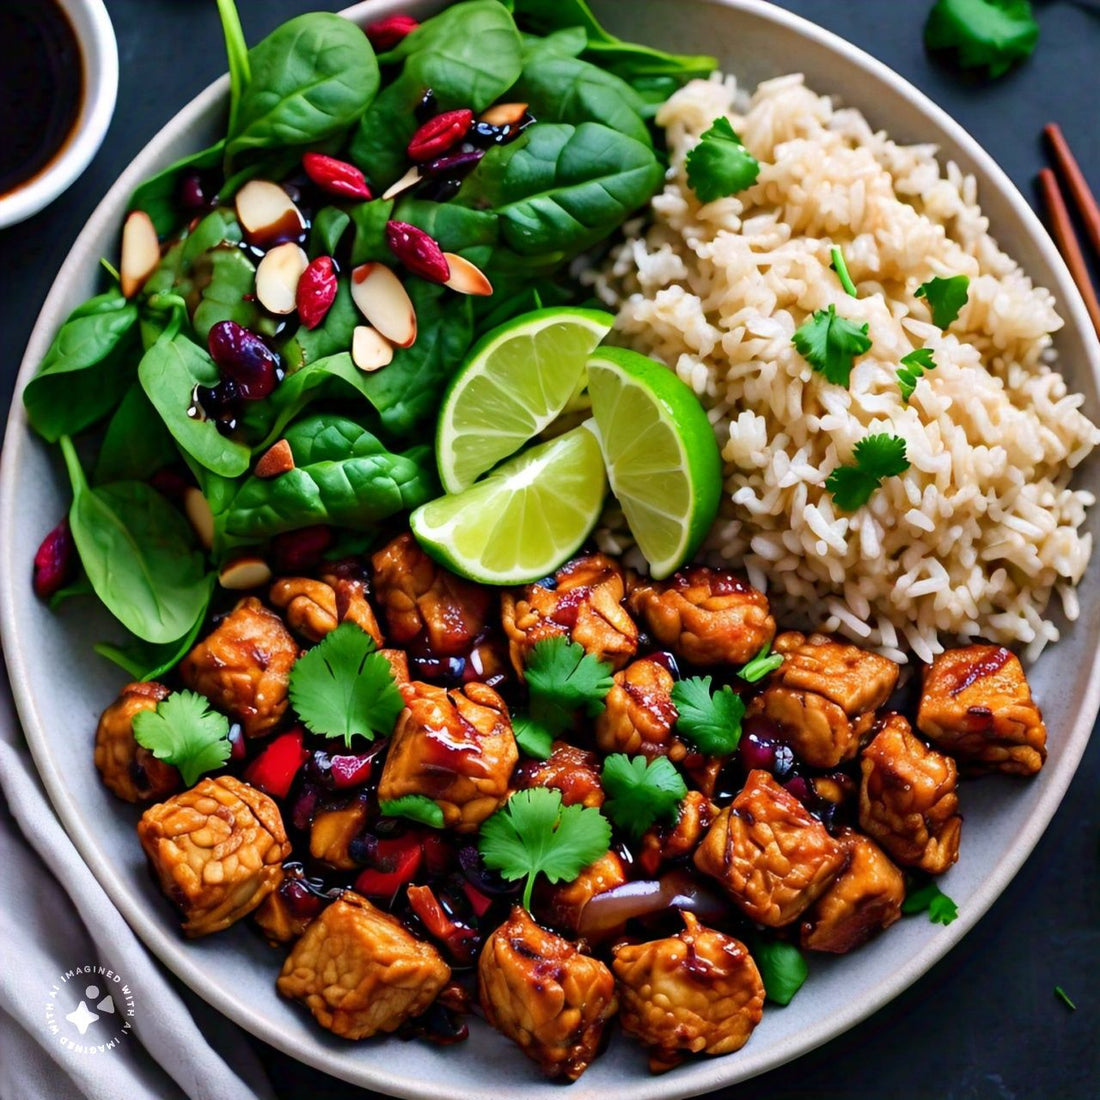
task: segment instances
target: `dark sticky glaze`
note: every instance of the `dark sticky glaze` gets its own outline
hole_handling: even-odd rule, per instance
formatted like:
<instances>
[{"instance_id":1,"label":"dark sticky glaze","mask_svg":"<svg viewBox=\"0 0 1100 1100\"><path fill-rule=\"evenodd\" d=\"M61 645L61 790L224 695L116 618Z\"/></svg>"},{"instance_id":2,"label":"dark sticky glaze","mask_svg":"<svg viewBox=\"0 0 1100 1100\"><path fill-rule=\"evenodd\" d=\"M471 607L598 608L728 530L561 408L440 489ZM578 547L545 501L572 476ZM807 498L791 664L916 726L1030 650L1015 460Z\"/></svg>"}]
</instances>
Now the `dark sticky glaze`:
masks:
<instances>
[{"instance_id":1,"label":"dark sticky glaze","mask_svg":"<svg viewBox=\"0 0 1100 1100\"><path fill-rule=\"evenodd\" d=\"M978 660L972 663L966 675L952 688L950 693L953 698L979 680L995 673L1001 669L1011 656L1010 651L1003 647L997 647Z\"/></svg>"}]
</instances>

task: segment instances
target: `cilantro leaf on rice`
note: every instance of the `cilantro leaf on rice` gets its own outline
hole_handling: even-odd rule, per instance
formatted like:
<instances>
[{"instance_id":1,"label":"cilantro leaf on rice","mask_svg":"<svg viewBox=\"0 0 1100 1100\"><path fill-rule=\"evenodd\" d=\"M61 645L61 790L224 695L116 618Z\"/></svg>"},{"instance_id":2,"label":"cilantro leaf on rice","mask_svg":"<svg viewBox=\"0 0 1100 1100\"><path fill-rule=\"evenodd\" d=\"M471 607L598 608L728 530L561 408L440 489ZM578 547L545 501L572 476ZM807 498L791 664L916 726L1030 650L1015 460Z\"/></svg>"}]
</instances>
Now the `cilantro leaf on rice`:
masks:
<instances>
[{"instance_id":1,"label":"cilantro leaf on rice","mask_svg":"<svg viewBox=\"0 0 1100 1100\"><path fill-rule=\"evenodd\" d=\"M828 381L848 388L855 358L869 351L873 343L868 335L869 325L865 323L861 325L839 316L833 304L826 309L816 311L793 335L792 342L797 351L807 360L813 369L825 375Z\"/></svg>"},{"instance_id":2,"label":"cilantro leaf on rice","mask_svg":"<svg viewBox=\"0 0 1100 1100\"><path fill-rule=\"evenodd\" d=\"M719 117L701 136L699 143L686 155L686 168L688 183L701 202L708 203L743 191L756 182L761 165L745 147L727 118Z\"/></svg>"}]
</instances>

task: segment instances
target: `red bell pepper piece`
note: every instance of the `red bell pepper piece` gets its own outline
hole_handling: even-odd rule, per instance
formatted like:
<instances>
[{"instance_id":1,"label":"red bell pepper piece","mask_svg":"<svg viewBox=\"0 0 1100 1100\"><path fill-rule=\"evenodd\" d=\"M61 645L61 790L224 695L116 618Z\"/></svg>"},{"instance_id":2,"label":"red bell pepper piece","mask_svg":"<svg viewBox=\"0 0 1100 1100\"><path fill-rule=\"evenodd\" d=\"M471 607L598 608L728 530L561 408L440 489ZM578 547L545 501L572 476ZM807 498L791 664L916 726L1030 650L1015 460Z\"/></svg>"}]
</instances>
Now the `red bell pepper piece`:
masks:
<instances>
[{"instance_id":1,"label":"red bell pepper piece","mask_svg":"<svg viewBox=\"0 0 1100 1100\"><path fill-rule=\"evenodd\" d=\"M245 771L244 780L272 797L285 798L296 775L309 756L303 745L304 735L302 730L296 729L276 737L251 763Z\"/></svg>"},{"instance_id":2,"label":"red bell pepper piece","mask_svg":"<svg viewBox=\"0 0 1100 1100\"><path fill-rule=\"evenodd\" d=\"M425 885L408 886L407 894L410 904L430 935L444 943L456 961L462 963L473 962L480 940L475 930L454 920L448 915L430 887Z\"/></svg>"},{"instance_id":3,"label":"red bell pepper piece","mask_svg":"<svg viewBox=\"0 0 1100 1100\"><path fill-rule=\"evenodd\" d=\"M415 833L396 838L382 838L375 843L373 859L375 866L366 868L356 879L355 888L357 892L372 897L392 899L400 887L411 881L421 866L423 853L419 837Z\"/></svg>"},{"instance_id":4,"label":"red bell pepper piece","mask_svg":"<svg viewBox=\"0 0 1100 1100\"><path fill-rule=\"evenodd\" d=\"M480 891L469 882L463 882L463 890L478 920L483 917L490 907L492 903L492 899Z\"/></svg>"}]
</instances>

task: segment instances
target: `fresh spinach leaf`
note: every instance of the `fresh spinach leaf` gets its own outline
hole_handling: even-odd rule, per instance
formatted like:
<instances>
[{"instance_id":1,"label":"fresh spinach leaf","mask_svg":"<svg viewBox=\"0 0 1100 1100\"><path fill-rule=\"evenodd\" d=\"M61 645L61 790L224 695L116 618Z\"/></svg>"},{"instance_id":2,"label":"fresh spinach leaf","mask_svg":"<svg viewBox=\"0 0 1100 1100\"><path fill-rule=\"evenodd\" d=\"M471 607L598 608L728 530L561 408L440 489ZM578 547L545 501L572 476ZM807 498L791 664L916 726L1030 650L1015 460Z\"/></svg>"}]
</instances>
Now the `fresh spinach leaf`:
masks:
<instances>
[{"instance_id":1,"label":"fresh spinach leaf","mask_svg":"<svg viewBox=\"0 0 1100 1100\"><path fill-rule=\"evenodd\" d=\"M287 21L254 47L247 55L252 77L240 100L235 127L230 133L226 150L227 164L235 161L244 153L281 147L314 145L344 133L359 119L379 88L379 70L373 51L361 29L341 16L315 11Z\"/></svg>"},{"instance_id":2,"label":"fresh spinach leaf","mask_svg":"<svg viewBox=\"0 0 1100 1100\"><path fill-rule=\"evenodd\" d=\"M251 80L250 66L247 46L239 16L233 0L216 0L226 48L230 82L230 105L228 129L230 133L235 132L240 101Z\"/></svg>"},{"instance_id":3,"label":"fresh spinach leaf","mask_svg":"<svg viewBox=\"0 0 1100 1100\"><path fill-rule=\"evenodd\" d=\"M98 456L94 476L95 483L101 484L118 481L147 479L150 474L172 463L178 456L173 440L146 396L140 382L135 381L130 386L108 423Z\"/></svg>"},{"instance_id":4,"label":"fresh spinach leaf","mask_svg":"<svg viewBox=\"0 0 1100 1100\"><path fill-rule=\"evenodd\" d=\"M515 142L489 151L452 201L460 205L494 209L499 216L502 241L521 256L536 256L562 263L604 239L635 210L644 205L661 184L664 172L650 147L597 123L587 122L575 127L565 124L538 124Z\"/></svg>"},{"instance_id":5,"label":"fresh spinach leaf","mask_svg":"<svg viewBox=\"0 0 1100 1100\"><path fill-rule=\"evenodd\" d=\"M385 232L386 223L391 218L394 207L393 200L376 199L367 202L359 203L351 209L350 214L354 232L351 255L351 263L355 266L371 261L392 261L392 256L386 243Z\"/></svg>"},{"instance_id":6,"label":"fresh spinach leaf","mask_svg":"<svg viewBox=\"0 0 1100 1100\"><path fill-rule=\"evenodd\" d=\"M413 198L405 198L400 201L393 215L394 219L412 224L425 231L446 251L460 254L479 266L486 264L497 243L499 234L499 220L494 212Z\"/></svg>"},{"instance_id":7,"label":"fresh spinach leaf","mask_svg":"<svg viewBox=\"0 0 1100 1100\"><path fill-rule=\"evenodd\" d=\"M31 425L48 442L57 442L61 435L76 435L106 415L116 404L132 378L135 343L131 338L138 318L138 308L124 299L119 290L113 289L91 299L76 309L61 327L45 355L38 372L24 390L23 399Z\"/></svg>"},{"instance_id":8,"label":"fresh spinach leaf","mask_svg":"<svg viewBox=\"0 0 1100 1100\"><path fill-rule=\"evenodd\" d=\"M68 516L83 567L98 597L118 620L137 637L153 643L173 642L187 633L206 604L209 585L201 553L195 547L193 533L184 516L159 493L143 482L118 482L92 489L88 484L71 440L66 435L59 440L75 497Z\"/></svg>"},{"instance_id":9,"label":"fresh spinach leaf","mask_svg":"<svg viewBox=\"0 0 1100 1100\"><path fill-rule=\"evenodd\" d=\"M335 206L325 206L313 218L309 242L309 254L312 259L325 255L333 256L337 250L341 239L351 220L347 212Z\"/></svg>"},{"instance_id":10,"label":"fresh spinach leaf","mask_svg":"<svg viewBox=\"0 0 1100 1100\"><path fill-rule=\"evenodd\" d=\"M164 169L140 185L130 198L128 210L141 209L150 216L159 235L165 237L176 231L188 218L178 202L182 178L192 172L211 173L221 166L225 153L225 143L224 139L214 145L183 158Z\"/></svg>"},{"instance_id":11,"label":"fresh spinach leaf","mask_svg":"<svg viewBox=\"0 0 1100 1100\"><path fill-rule=\"evenodd\" d=\"M197 303L192 311L192 325L197 336L205 342L213 325L222 321L231 320L252 331L264 335L272 334L274 326L253 299L255 288L255 267L245 254L233 245L219 245L203 255L192 270L193 288L191 301L197 291Z\"/></svg>"},{"instance_id":12,"label":"fresh spinach leaf","mask_svg":"<svg viewBox=\"0 0 1100 1100\"><path fill-rule=\"evenodd\" d=\"M218 369L207 353L181 334L169 339L161 339L146 352L138 368L138 375L144 391L179 446L198 463L214 473L231 478L244 474L250 463L250 452L248 447L222 435L214 421L190 414L195 386L212 387L220 381Z\"/></svg>"}]
</instances>

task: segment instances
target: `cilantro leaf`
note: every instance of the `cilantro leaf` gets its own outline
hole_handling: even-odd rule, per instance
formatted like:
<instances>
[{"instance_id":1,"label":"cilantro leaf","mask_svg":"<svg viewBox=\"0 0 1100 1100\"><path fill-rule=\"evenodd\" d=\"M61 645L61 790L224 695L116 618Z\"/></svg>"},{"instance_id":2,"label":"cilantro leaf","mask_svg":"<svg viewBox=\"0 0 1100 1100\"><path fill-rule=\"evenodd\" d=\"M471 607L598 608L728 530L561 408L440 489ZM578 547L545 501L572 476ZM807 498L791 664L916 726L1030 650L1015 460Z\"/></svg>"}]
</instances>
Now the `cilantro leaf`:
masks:
<instances>
[{"instance_id":1,"label":"cilantro leaf","mask_svg":"<svg viewBox=\"0 0 1100 1100\"><path fill-rule=\"evenodd\" d=\"M702 753L715 756L728 755L737 747L741 734L741 721L745 712L744 702L727 684L711 695L712 676L682 679L674 684L671 694L672 700L678 711L677 730Z\"/></svg>"},{"instance_id":2,"label":"cilantro leaf","mask_svg":"<svg viewBox=\"0 0 1100 1100\"><path fill-rule=\"evenodd\" d=\"M372 638L357 624L346 620L297 661L289 674L289 691L291 703L305 725L314 733L331 738L342 738L350 749L352 737L358 735L373 741L375 736L389 734L405 705L387 659L377 651Z\"/></svg>"},{"instance_id":3,"label":"cilantro leaf","mask_svg":"<svg viewBox=\"0 0 1100 1100\"><path fill-rule=\"evenodd\" d=\"M583 709L590 718L604 710L604 701L613 684L611 666L586 652L583 646L562 636L555 636L537 642L526 661L525 675L530 695L531 718L541 727L554 735L570 726L577 711Z\"/></svg>"},{"instance_id":4,"label":"cilantro leaf","mask_svg":"<svg viewBox=\"0 0 1100 1100\"><path fill-rule=\"evenodd\" d=\"M947 925L953 922L958 914L957 904L940 890L935 881L931 881L915 889L910 889L901 907L903 913L912 914L927 911L931 922Z\"/></svg>"},{"instance_id":5,"label":"cilantro leaf","mask_svg":"<svg viewBox=\"0 0 1100 1100\"><path fill-rule=\"evenodd\" d=\"M805 981L809 972L806 960L800 949L788 942L756 934L749 937L748 946L751 954L758 967L765 989L767 999L781 1006L788 1005Z\"/></svg>"},{"instance_id":6,"label":"cilantro leaf","mask_svg":"<svg viewBox=\"0 0 1100 1100\"><path fill-rule=\"evenodd\" d=\"M536 759L545 760L551 755L553 738L552 732L528 715L513 715L512 720L513 733L518 746L525 754Z\"/></svg>"},{"instance_id":7,"label":"cilantro leaf","mask_svg":"<svg viewBox=\"0 0 1100 1100\"><path fill-rule=\"evenodd\" d=\"M417 794L409 794L398 798L379 802L379 811L383 816L394 817L400 816L418 822L436 829L442 829L444 825L444 817L442 809L433 799Z\"/></svg>"},{"instance_id":8,"label":"cilantro leaf","mask_svg":"<svg viewBox=\"0 0 1100 1100\"><path fill-rule=\"evenodd\" d=\"M680 803L687 793L687 787L681 775L666 757L658 757L649 763L642 755L630 758L620 752L608 756L603 763L601 779L607 798L603 808L614 824L638 837L659 819L671 822L676 820Z\"/></svg>"},{"instance_id":9,"label":"cilantro leaf","mask_svg":"<svg viewBox=\"0 0 1100 1100\"><path fill-rule=\"evenodd\" d=\"M855 358L867 352L873 344L868 336L869 324L859 325L837 315L835 306L831 305L825 310L818 310L795 331L792 342L797 351L808 361L813 369L824 374L829 382L848 387Z\"/></svg>"},{"instance_id":10,"label":"cilantro leaf","mask_svg":"<svg viewBox=\"0 0 1100 1100\"><path fill-rule=\"evenodd\" d=\"M760 171L760 164L745 147L727 118L721 116L702 134L699 143L687 154L686 165L688 183L699 199L706 203L738 193L754 184Z\"/></svg>"},{"instance_id":11,"label":"cilantro leaf","mask_svg":"<svg viewBox=\"0 0 1100 1100\"><path fill-rule=\"evenodd\" d=\"M831 249L831 266L837 274L843 288L848 295L854 298L858 298L858 291L850 276L842 250L834 245Z\"/></svg>"},{"instance_id":12,"label":"cilantro leaf","mask_svg":"<svg viewBox=\"0 0 1100 1100\"><path fill-rule=\"evenodd\" d=\"M925 29L925 42L930 50L953 50L960 65L965 68L985 68L990 78L1000 77L1015 63L1030 56L1038 42L1039 30L1029 0L938 0L929 15Z\"/></svg>"},{"instance_id":13,"label":"cilantro leaf","mask_svg":"<svg viewBox=\"0 0 1100 1100\"><path fill-rule=\"evenodd\" d=\"M827 478L825 487L832 494L835 504L844 511L854 511L866 504L873 492L878 488L885 477L899 475L908 469L910 464L906 456L906 444L902 438L885 433L866 436L854 448L855 465L839 466Z\"/></svg>"},{"instance_id":14,"label":"cilantro leaf","mask_svg":"<svg viewBox=\"0 0 1100 1100\"><path fill-rule=\"evenodd\" d=\"M941 329L945 330L957 319L962 308L967 303L969 292L969 278L965 274L945 278L936 277L922 284L915 292L915 296L926 298L932 313L933 323Z\"/></svg>"},{"instance_id":15,"label":"cilantro leaf","mask_svg":"<svg viewBox=\"0 0 1100 1100\"><path fill-rule=\"evenodd\" d=\"M1076 1011L1076 1005L1061 986L1055 986L1054 991L1056 996L1064 1002L1071 1010Z\"/></svg>"},{"instance_id":16,"label":"cilantro leaf","mask_svg":"<svg viewBox=\"0 0 1100 1100\"><path fill-rule=\"evenodd\" d=\"M538 874L543 873L551 883L574 879L580 871L604 854L610 846L611 832L609 823L596 808L577 805L563 806L560 789L534 788L514 793L505 805L484 822L480 830L478 846L486 866L499 872L511 882L526 877L523 905L529 910L534 882Z\"/></svg>"},{"instance_id":17,"label":"cilantro leaf","mask_svg":"<svg viewBox=\"0 0 1100 1100\"><path fill-rule=\"evenodd\" d=\"M192 787L201 775L219 769L230 756L229 723L225 716L211 709L208 699L194 692L186 690L172 693L152 710L139 711L133 718L132 727L136 743L153 752L156 758L175 766L180 772L185 786Z\"/></svg>"},{"instance_id":18,"label":"cilantro leaf","mask_svg":"<svg viewBox=\"0 0 1100 1100\"><path fill-rule=\"evenodd\" d=\"M767 675L776 670L783 664L784 658L782 654L771 652L770 643L767 643L756 656L742 667L737 673L739 678L749 683L756 683Z\"/></svg>"},{"instance_id":19,"label":"cilantro leaf","mask_svg":"<svg viewBox=\"0 0 1100 1100\"><path fill-rule=\"evenodd\" d=\"M907 404L915 389L917 381L921 378L926 370L934 370L936 366L932 350L928 348L917 348L900 359L900 368L897 373L898 384L904 401Z\"/></svg>"}]
</instances>

